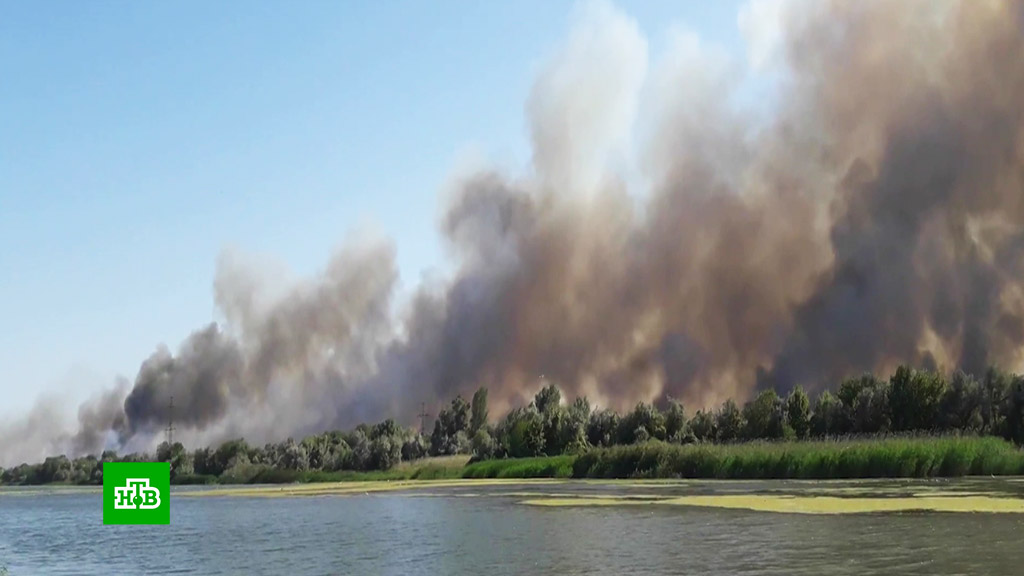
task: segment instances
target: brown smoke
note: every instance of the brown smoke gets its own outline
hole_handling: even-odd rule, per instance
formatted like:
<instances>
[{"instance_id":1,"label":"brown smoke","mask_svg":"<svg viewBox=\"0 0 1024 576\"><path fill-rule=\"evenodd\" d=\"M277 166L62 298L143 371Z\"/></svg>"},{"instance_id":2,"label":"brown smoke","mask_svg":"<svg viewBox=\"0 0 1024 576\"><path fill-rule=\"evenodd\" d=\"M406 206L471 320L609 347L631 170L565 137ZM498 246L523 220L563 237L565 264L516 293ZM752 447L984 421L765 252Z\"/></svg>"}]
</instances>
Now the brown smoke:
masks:
<instances>
[{"instance_id":1,"label":"brown smoke","mask_svg":"<svg viewBox=\"0 0 1024 576\"><path fill-rule=\"evenodd\" d=\"M392 416L410 424L421 401L436 404L484 384L497 412L532 395L542 374L574 393L617 408L670 394L696 407L747 396L759 386L818 388L841 377L905 362L979 371L991 362L1019 368L1024 350L1024 6L1017 1L896 1L783 3L778 103L768 121L755 121L730 104L736 85L727 66L682 34L663 61L646 74L647 45L633 23L606 4L589 4L561 53L542 74L528 103L535 171L519 179L490 170L461 177L440 227L457 266L451 279L423 286L397 317L392 308L397 276L392 247L386 241L350 247L332 259L322 277L277 295L254 273L228 258L221 262L215 286L218 306L228 321L194 333L175 356L162 349L144 363L129 394L114 393L81 410L77 450L96 450L107 429L124 441L150 436L165 423L168 398L174 395L179 429L198 442L239 434L268 439ZM650 126L637 163L648 189L640 190L616 168L633 124Z\"/></svg>"}]
</instances>

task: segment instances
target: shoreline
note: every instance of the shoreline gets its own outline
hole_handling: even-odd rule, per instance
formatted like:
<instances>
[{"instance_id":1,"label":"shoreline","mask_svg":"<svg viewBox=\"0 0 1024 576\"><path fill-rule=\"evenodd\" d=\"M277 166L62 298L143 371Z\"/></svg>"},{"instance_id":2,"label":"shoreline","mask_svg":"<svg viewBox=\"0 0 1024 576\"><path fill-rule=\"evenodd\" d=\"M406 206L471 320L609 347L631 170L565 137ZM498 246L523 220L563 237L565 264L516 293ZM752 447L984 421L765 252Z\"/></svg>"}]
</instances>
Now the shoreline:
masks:
<instances>
[{"instance_id":1,"label":"shoreline","mask_svg":"<svg viewBox=\"0 0 1024 576\"><path fill-rule=\"evenodd\" d=\"M233 485L171 488L174 499L235 498L286 499L323 497L340 498L372 496L423 498L435 497L512 499L518 505L544 510L571 508L618 507L657 509L711 509L806 515L955 513L1024 514L1024 476L985 477L969 476L954 478L891 478L810 480L800 479L745 480L725 479L532 479L510 478L427 480L388 480L280 485ZM101 488L94 486L63 487L45 486L0 490L0 497L99 494Z\"/></svg>"},{"instance_id":2,"label":"shoreline","mask_svg":"<svg viewBox=\"0 0 1024 576\"><path fill-rule=\"evenodd\" d=\"M589 449L577 455L540 456L528 458L483 460L471 463L468 456L450 456L405 462L387 471L301 471L273 469L273 474L258 475L250 483L222 483L215 477L180 477L171 481L174 486L242 488L261 486L393 486L411 484L448 483L470 480L499 480L574 479L644 481L657 480L802 480L921 479L1024 476L1024 451L1008 442L990 437L917 437L786 442L755 442L731 444L673 444L657 441L638 444ZM97 486L52 483L40 484L0 485L25 489L33 487L71 488Z\"/></svg>"}]
</instances>

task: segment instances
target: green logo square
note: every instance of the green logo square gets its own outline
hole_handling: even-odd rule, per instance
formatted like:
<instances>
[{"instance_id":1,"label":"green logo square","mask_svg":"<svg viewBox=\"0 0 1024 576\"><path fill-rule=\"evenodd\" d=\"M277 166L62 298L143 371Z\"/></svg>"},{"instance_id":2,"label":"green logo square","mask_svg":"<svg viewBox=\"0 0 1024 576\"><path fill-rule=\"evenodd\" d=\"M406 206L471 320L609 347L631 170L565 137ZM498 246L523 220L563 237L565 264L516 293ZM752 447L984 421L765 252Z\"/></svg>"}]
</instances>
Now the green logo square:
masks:
<instances>
[{"instance_id":1,"label":"green logo square","mask_svg":"<svg viewBox=\"0 0 1024 576\"><path fill-rule=\"evenodd\" d=\"M143 525L170 524L169 488L170 464L166 462L145 462L139 463L119 462L104 462L103 467L103 525Z\"/></svg>"}]
</instances>

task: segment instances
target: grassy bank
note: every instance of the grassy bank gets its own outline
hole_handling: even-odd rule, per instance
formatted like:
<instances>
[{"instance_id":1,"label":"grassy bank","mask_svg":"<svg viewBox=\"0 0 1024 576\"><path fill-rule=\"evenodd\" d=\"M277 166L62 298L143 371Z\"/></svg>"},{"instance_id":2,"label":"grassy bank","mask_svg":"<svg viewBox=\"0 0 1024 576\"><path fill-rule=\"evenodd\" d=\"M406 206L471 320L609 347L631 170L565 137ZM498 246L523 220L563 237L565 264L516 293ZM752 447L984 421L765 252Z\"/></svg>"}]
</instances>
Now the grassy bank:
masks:
<instances>
[{"instance_id":1,"label":"grassy bank","mask_svg":"<svg viewBox=\"0 0 1024 576\"><path fill-rule=\"evenodd\" d=\"M593 450L578 457L573 464L573 478L689 478L724 479L819 479L951 477L969 475L1024 475L1024 453L1012 444L996 438L952 437L770 443L760 442L730 445L672 445L658 442Z\"/></svg>"},{"instance_id":2,"label":"grassy bank","mask_svg":"<svg viewBox=\"0 0 1024 576\"><path fill-rule=\"evenodd\" d=\"M414 480L436 480L461 478L470 457L462 455L427 458L401 464L386 471L302 471L278 469L264 466L254 466L248 469L245 475L237 477L227 475L220 477L195 475L178 477L172 483L178 485L211 484L233 485L350 482L360 482Z\"/></svg>"},{"instance_id":3,"label":"grassy bank","mask_svg":"<svg viewBox=\"0 0 1024 576\"><path fill-rule=\"evenodd\" d=\"M576 456L564 455L562 456L491 460L467 464L469 456L450 456L429 458L405 463L386 471L342 471L334 472L312 471L296 471L267 468L260 468L243 478L200 476L179 477L174 484L216 484L229 485L353 482L404 481L415 480L442 480L500 478L571 478Z\"/></svg>"},{"instance_id":4,"label":"grassy bank","mask_svg":"<svg viewBox=\"0 0 1024 576\"><path fill-rule=\"evenodd\" d=\"M480 461L466 466L461 475L464 478L570 478L573 473L573 466L577 456L567 455L560 456L510 459Z\"/></svg>"},{"instance_id":5,"label":"grassy bank","mask_svg":"<svg viewBox=\"0 0 1024 576\"><path fill-rule=\"evenodd\" d=\"M388 471L354 472L291 471L267 468L259 470L245 478L184 477L175 483L268 484L472 479L493 478L591 478L614 479L659 478L730 479L833 479L953 477L969 475L1024 475L1024 452L1008 442L992 437L916 437L907 438L790 442L757 442L725 445L715 444L678 445L655 441L643 444L594 449L580 455L488 460L467 464L468 456L430 458L402 464Z\"/></svg>"}]
</instances>

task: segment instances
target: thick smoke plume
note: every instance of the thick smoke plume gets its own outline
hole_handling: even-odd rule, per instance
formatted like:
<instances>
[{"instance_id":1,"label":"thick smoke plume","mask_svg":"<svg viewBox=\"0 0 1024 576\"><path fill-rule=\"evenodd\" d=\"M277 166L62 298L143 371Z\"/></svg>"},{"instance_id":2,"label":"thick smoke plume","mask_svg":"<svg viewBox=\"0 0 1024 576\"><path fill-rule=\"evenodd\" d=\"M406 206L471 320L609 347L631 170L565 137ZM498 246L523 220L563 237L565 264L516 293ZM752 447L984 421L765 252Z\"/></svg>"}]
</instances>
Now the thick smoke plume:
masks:
<instances>
[{"instance_id":1,"label":"thick smoke plume","mask_svg":"<svg viewBox=\"0 0 1024 576\"><path fill-rule=\"evenodd\" d=\"M486 385L496 412L533 394L541 373L575 394L618 408L670 394L695 407L748 396L760 386L819 388L849 374L888 370L901 361L978 371L991 362L1018 369L1024 356L1024 3L1009 1L867 1L754 2L741 19L759 63L778 82L769 112L747 112L735 102L742 89L740 67L685 33L676 33L667 52L648 70L648 45L633 22L605 3L583 5L567 42L544 70L527 102L534 168L520 177L486 170L459 176L440 227L455 263L450 279L422 286L409 302L393 302L398 274L389 242L349 246L332 259L322 276L277 293L258 273L225 255L215 281L216 303L227 321L198 330L174 353L162 348L144 362L130 389L116 389L84 406L69 449L81 452L151 440L166 423L168 399L174 396L176 424L187 441L213 441L240 434L259 440L392 417L411 424L421 401L431 406Z\"/></svg>"}]
</instances>

